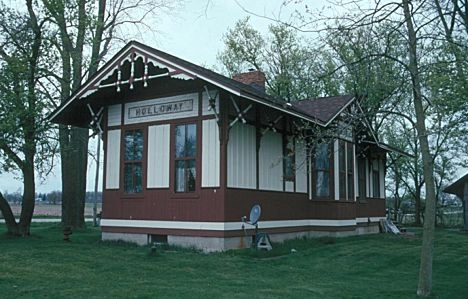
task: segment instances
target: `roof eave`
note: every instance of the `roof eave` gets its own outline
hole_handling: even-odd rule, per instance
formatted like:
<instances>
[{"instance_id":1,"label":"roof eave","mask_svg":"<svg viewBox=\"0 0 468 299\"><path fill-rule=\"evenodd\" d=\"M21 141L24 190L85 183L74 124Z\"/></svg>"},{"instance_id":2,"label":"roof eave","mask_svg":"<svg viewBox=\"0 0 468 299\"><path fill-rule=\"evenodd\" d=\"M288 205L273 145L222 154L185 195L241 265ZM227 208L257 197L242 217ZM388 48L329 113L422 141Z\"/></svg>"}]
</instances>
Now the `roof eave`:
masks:
<instances>
[{"instance_id":1,"label":"roof eave","mask_svg":"<svg viewBox=\"0 0 468 299\"><path fill-rule=\"evenodd\" d=\"M351 101L340 110L331 120L326 123L320 122L316 119L310 116L281 106L252 94L245 90L237 88L229 84L225 84L179 64L163 57L154 52L147 46L134 41L131 41L96 73L90 78L77 90L73 93L69 99L60 106L51 114L47 118L52 122L57 122L56 119L70 104L82 97L96 80L103 79L99 77L115 66L115 62L121 59L129 53L133 47L135 47L149 55L152 55L162 62L179 69L196 78L203 80L228 92L236 96L242 97L294 116L307 121L315 123L323 127L325 127L335 119L337 115L341 113L352 101Z\"/></svg>"}]
</instances>

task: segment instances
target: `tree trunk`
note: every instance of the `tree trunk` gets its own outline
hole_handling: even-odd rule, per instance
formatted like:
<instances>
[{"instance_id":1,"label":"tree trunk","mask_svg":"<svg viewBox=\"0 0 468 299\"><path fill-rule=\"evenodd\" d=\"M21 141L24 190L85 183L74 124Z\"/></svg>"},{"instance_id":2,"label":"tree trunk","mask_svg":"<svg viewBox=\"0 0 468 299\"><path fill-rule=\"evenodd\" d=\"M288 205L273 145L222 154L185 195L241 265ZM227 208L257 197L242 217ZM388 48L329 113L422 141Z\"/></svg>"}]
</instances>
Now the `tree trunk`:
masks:
<instances>
[{"instance_id":1,"label":"tree trunk","mask_svg":"<svg viewBox=\"0 0 468 299\"><path fill-rule=\"evenodd\" d=\"M16 236L26 236L30 235L30 226L34 212L35 202L35 187L34 166L33 161L35 150L31 151L25 150L26 159L22 170L24 182L23 183L24 189L19 223L17 223L9 204L0 192L0 210L5 220L8 234Z\"/></svg>"},{"instance_id":2,"label":"tree trunk","mask_svg":"<svg viewBox=\"0 0 468 299\"><path fill-rule=\"evenodd\" d=\"M421 190L419 186L419 181L416 185L416 190L415 195L416 193L415 200L415 225L418 226L422 226L421 217Z\"/></svg>"},{"instance_id":3,"label":"tree trunk","mask_svg":"<svg viewBox=\"0 0 468 299\"><path fill-rule=\"evenodd\" d=\"M409 0L402 0L405 19L408 32L409 68L412 80L414 109L416 113L416 126L420 143L423 165L423 172L425 185L426 197L423 237L421 252L421 257L419 275L419 281L417 291L417 295L427 297L431 295L432 289L432 276L433 254L434 233L435 219L435 205L436 201L433 171L433 160L431 156L425 122L425 115L423 107L420 79L417 56L417 39L413 24L409 7Z\"/></svg>"},{"instance_id":4,"label":"tree trunk","mask_svg":"<svg viewBox=\"0 0 468 299\"><path fill-rule=\"evenodd\" d=\"M62 225L74 228L82 228L85 226L84 213L86 186L87 156L88 136L88 130L81 128L74 128L68 129L64 126L60 130L62 164L61 163L62 179Z\"/></svg>"},{"instance_id":5,"label":"tree trunk","mask_svg":"<svg viewBox=\"0 0 468 299\"><path fill-rule=\"evenodd\" d=\"M19 235L18 226L10 206L7 200L4 198L2 193L0 191L0 210L4 218L7 229L7 234L12 235Z\"/></svg>"},{"instance_id":6,"label":"tree trunk","mask_svg":"<svg viewBox=\"0 0 468 299\"><path fill-rule=\"evenodd\" d=\"M25 163L25 168L23 171L24 185L23 183L24 188L22 206L20 217L20 220L18 224L18 231L19 235L24 236L30 235L30 226L32 219L34 211L35 205L35 186L34 167L33 163L30 162L34 155L26 159L28 162Z\"/></svg>"}]
</instances>

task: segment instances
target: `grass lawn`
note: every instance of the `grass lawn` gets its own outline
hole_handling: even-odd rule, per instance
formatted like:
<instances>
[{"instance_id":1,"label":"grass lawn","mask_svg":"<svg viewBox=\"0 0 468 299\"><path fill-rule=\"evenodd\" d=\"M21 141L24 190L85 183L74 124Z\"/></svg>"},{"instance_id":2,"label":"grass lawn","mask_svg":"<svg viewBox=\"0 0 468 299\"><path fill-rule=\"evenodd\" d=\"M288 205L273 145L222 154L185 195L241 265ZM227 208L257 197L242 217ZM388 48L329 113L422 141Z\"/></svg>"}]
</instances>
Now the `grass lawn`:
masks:
<instances>
[{"instance_id":1,"label":"grass lawn","mask_svg":"<svg viewBox=\"0 0 468 299\"><path fill-rule=\"evenodd\" d=\"M210 299L221 298L416 298L421 238L419 229L413 239L385 234L339 238L324 238L309 240L296 240L282 244L273 244L274 248L271 252L256 252L249 249L210 254L171 248L160 249L152 254L148 248L121 243L100 241L99 229L93 228L73 232L70 243L63 241L61 228L56 224L34 224L29 238L10 238L5 235L5 226L0 226L0 298L37 298L41 297L62 298L206 298ZM438 230L434 249L435 259L434 264L433 289L436 298L468 298L468 235L456 231Z\"/></svg>"}]
</instances>

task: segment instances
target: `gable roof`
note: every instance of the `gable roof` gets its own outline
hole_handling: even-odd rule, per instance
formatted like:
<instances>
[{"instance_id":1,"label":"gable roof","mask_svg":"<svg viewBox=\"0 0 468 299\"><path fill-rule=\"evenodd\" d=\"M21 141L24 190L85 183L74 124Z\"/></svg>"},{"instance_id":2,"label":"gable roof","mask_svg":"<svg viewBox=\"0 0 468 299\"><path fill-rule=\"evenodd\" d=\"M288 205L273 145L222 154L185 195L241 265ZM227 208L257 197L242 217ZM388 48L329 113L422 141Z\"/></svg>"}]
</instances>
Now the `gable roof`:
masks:
<instances>
[{"instance_id":1,"label":"gable roof","mask_svg":"<svg viewBox=\"0 0 468 299\"><path fill-rule=\"evenodd\" d=\"M314 99L309 99L293 102L291 104L296 110L301 111L315 118L319 121L324 124L328 124L342 111L351 104L355 97L348 95L344 96L325 97Z\"/></svg>"},{"instance_id":2,"label":"gable roof","mask_svg":"<svg viewBox=\"0 0 468 299\"><path fill-rule=\"evenodd\" d=\"M227 77L195 64L135 41L131 41L116 54L111 59L83 84L64 102L54 111L50 114L49 119L53 122L87 127L92 116L87 113L76 113L75 108L85 104L80 101L103 89L111 87L120 90L120 86L128 84L132 90L134 82L147 82L153 78L168 76L174 78L189 80L202 80L228 92L233 95L253 101L294 116L325 126L355 99L351 96L343 96L300 101L296 103L290 104L283 100L273 97L258 89ZM131 72L125 76L120 73L126 63L131 63ZM151 73L151 65L154 70L156 66L162 69L167 69L167 73ZM145 67L135 67L137 60L143 62Z\"/></svg>"},{"instance_id":3,"label":"gable roof","mask_svg":"<svg viewBox=\"0 0 468 299\"><path fill-rule=\"evenodd\" d=\"M466 174L450 185L443 190L446 193L454 194L461 198L463 198L464 194L464 189L465 183L468 183L468 173L466 173Z\"/></svg>"}]
</instances>

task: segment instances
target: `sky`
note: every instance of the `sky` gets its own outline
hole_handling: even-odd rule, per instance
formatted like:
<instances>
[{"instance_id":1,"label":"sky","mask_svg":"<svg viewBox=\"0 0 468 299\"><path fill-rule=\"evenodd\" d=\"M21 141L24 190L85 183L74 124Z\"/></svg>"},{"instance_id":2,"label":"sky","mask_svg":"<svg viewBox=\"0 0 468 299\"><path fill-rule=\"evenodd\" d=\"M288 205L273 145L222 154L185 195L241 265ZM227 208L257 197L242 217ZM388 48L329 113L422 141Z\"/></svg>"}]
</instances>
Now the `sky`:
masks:
<instances>
[{"instance_id":1,"label":"sky","mask_svg":"<svg viewBox=\"0 0 468 299\"><path fill-rule=\"evenodd\" d=\"M171 14L160 17L151 24L152 29L156 29L157 33L153 34L146 34L135 39L141 42L178 57L199 65L212 68L217 66L216 55L223 50L223 35L227 33L229 28L233 28L238 20L251 15L250 23L260 32L267 33L268 25L272 22L266 18L255 16L246 12L245 8L257 15L275 19L279 18L287 20L295 8L304 8L305 2L310 7L320 7L325 0L306 1L297 5L282 7L284 0L187 0L184 7ZM61 190L60 167L58 166L45 178L36 178L36 191L40 193ZM17 174L7 173L0 174L0 191L9 193L22 192L22 184L19 171ZM90 156L89 160L87 190L94 190L95 174L95 161ZM90 141L90 152L95 153L96 137ZM102 162L100 174L99 190L102 186ZM18 2L10 0L10 6L16 7Z\"/></svg>"},{"instance_id":2,"label":"sky","mask_svg":"<svg viewBox=\"0 0 468 299\"><path fill-rule=\"evenodd\" d=\"M158 33L150 34L142 33L136 40L193 63L210 68L220 69L216 57L219 52L223 50L223 36L229 29L234 27L236 22L246 16L250 16L250 24L260 32L266 33L272 21L268 18L275 19L288 20L295 9L305 12L305 6L314 11L326 6L329 12L333 13L337 7L331 7L329 1L324 0L203 0L186 0L183 8L177 10L172 14L160 16L149 24ZM51 174L45 179L36 178L36 190L40 193L61 190L60 167L57 166ZM20 173L15 174L0 174L0 191L10 193L22 190L22 181L17 179ZM95 172L95 161L90 156L89 160L87 190L94 190ZM90 141L90 152L95 153L96 137ZM102 186L102 162L101 165L99 186L100 190ZM18 6L17 1L10 0L10 6ZM291 3L285 7L281 5L285 2Z\"/></svg>"}]
</instances>

